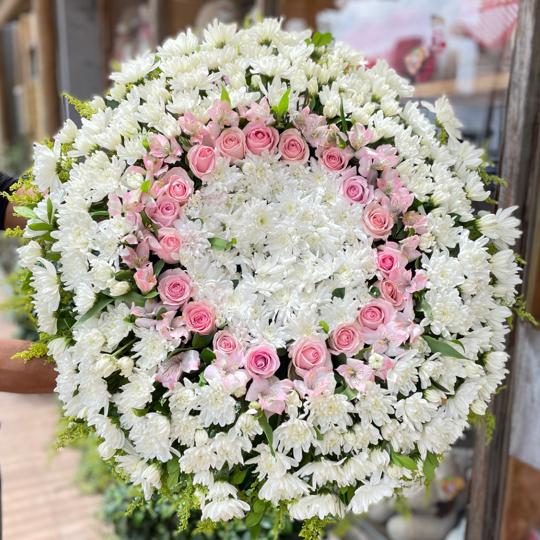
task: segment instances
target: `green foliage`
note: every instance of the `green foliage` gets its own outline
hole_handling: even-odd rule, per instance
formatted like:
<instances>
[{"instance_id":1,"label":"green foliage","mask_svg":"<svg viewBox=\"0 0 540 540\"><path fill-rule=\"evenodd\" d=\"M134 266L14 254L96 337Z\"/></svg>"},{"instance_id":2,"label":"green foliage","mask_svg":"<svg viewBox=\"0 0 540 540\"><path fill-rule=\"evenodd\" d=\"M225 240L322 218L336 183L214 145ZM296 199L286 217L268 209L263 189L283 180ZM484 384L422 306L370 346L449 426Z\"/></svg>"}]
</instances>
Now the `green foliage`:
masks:
<instances>
[{"instance_id":1,"label":"green foliage","mask_svg":"<svg viewBox=\"0 0 540 540\"><path fill-rule=\"evenodd\" d=\"M11 202L13 206L20 207L27 207L25 206L33 207L42 199L42 195L35 189L34 179L32 169L30 168L24 172L14 184L10 188L10 194L1 194L4 196Z\"/></svg>"},{"instance_id":2,"label":"green foliage","mask_svg":"<svg viewBox=\"0 0 540 540\"><path fill-rule=\"evenodd\" d=\"M424 461L422 469L425 478L425 482L428 487L433 480L435 476L435 472L440 460L440 456L431 452L428 452Z\"/></svg>"},{"instance_id":3,"label":"green foliage","mask_svg":"<svg viewBox=\"0 0 540 540\"><path fill-rule=\"evenodd\" d=\"M402 495L398 495L395 500L394 507L396 512L401 515L408 518L412 516L412 510L407 498Z\"/></svg>"},{"instance_id":4,"label":"green foliage","mask_svg":"<svg viewBox=\"0 0 540 540\"><path fill-rule=\"evenodd\" d=\"M430 349L432 353L439 353L444 356L462 359L466 359L466 357L460 353L451 346L446 342L442 340L437 339L427 335L422 335L423 338L426 342Z\"/></svg>"},{"instance_id":5,"label":"green foliage","mask_svg":"<svg viewBox=\"0 0 540 540\"><path fill-rule=\"evenodd\" d=\"M485 185L489 185L493 184L502 185L506 187L508 185L506 180L495 174L491 174L487 172L487 169L491 164L487 162L478 167L477 171L481 179Z\"/></svg>"},{"instance_id":6,"label":"green foliage","mask_svg":"<svg viewBox=\"0 0 540 540\"><path fill-rule=\"evenodd\" d=\"M477 428L483 427L485 429L486 437L486 446L491 442L496 426L496 419L493 413L488 409L484 415L479 415L471 411L469 413L468 418L468 422L473 426Z\"/></svg>"},{"instance_id":7,"label":"green foliage","mask_svg":"<svg viewBox=\"0 0 540 540\"><path fill-rule=\"evenodd\" d=\"M531 313L526 310L526 301L524 295L519 295L516 299L514 305L512 309L519 319L530 324L534 326L538 326L539 322Z\"/></svg>"},{"instance_id":8,"label":"green foliage","mask_svg":"<svg viewBox=\"0 0 540 540\"><path fill-rule=\"evenodd\" d=\"M449 137L448 133L444 127L439 121L440 120L436 120L436 125L439 129L439 140L441 144L446 145L448 142Z\"/></svg>"},{"instance_id":9,"label":"green foliage","mask_svg":"<svg viewBox=\"0 0 540 540\"><path fill-rule=\"evenodd\" d=\"M398 467L403 467L415 473L418 469L418 464L414 459L407 455L391 452L391 462L395 465L400 466Z\"/></svg>"},{"instance_id":10,"label":"green foliage","mask_svg":"<svg viewBox=\"0 0 540 540\"><path fill-rule=\"evenodd\" d=\"M38 358L47 357L48 359L48 350L47 343L39 341L31 344L25 351L21 351L13 355L12 358L14 360L20 359L19 360L27 361Z\"/></svg>"},{"instance_id":11,"label":"green foliage","mask_svg":"<svg viewBox=\"0 0 540 540\"><path fill-rule=\"evenodd\" d=\"M315 31L310 38L306 39L307 44L312 44L316 47L323 47L329 45L333 42L333 35L329 32L322 33L317 31Z\"/></svg>"},{"instance_id":12,"label":"green foliage","mask_svg":"<svg viewBox=\"0 0 540 540\"><path fill-rule=\"evenodd\" d=\"M4 230L4 236L8 238L19 238L23 236L24 232L24 231L21 227L17 226L13 228L8 228Z\"/></svg>"},{"instance_id":13,"label":"green foliage","mask_svg":"<svg viewBox=\"0 0 540 540\"><path fill-rule=\"evenodd\" d=\"M85 422L75 418L63 417L60 421L58 430L56 434L56 441L53 448L58 449L75 446L94 434L92 430Z\"/></svg>"},{"instance_id":14,"label":"green foliage","mask_svg":"<svg viewBox=\"0 0 540 540\"><path fill-rule=\"evenodd\" d=\"M317 517L313 517L305 521L303 524L299 534L299 538L303 538L305 540L319 540L322 536L326 527L333 521L326 519L321 519Z\"/></svg>"},{"instance_id":15,"label":"green foliage","mask_svg":"<svg viewBox=\"0 0 540 540\"><path fill-rule=\"evenodd\" d=\"M66 98L69 104L73 106L79 115L83 118L89 119L97 112L90 103L81 100L73 96L66 92L61 95Z\"/></svg>"}]
</instances>

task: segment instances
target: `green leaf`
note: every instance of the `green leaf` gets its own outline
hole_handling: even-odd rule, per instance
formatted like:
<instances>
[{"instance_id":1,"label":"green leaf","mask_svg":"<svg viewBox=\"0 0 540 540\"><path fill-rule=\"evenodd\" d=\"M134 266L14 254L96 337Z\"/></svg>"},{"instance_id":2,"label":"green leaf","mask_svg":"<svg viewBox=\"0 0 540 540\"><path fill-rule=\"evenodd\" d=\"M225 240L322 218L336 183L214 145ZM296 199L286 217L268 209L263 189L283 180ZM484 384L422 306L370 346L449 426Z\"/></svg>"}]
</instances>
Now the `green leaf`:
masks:
<instances>
[{"instance_id":1,"label":"green leaf","mask_svg":"<svg viewBox=\"0 0 540 540\"><path fill-rule=\"evenodd\" d=\"M192 346L196 349L204 349L212 340L213 335L208 335L194 334L194 335L192 339Z\"/></svg>"},{"instance_id":2,"label":"green leaf","mask_svg":"<svg viewBox=\"0 0 540 540\"><path fill-rule=\"evenodd\" d=\"M212 249L219 250L223 251L231 248L233 244L230 242L224 239L217 237L213 237L208 239Z\"/></svg>"},{"instance_id":3,"label":"green leaf","mask_svg":"<svg viewBox=\"0 0 540 540\"><path fill-rule=\"evenodd\" d=\"M244 480L247 474L247 469L235 469L235 470L231 478L231 483L235 485L237 485L241 484Z\"/></svg>"},{"instance_id":4,"label":"green leaf","mask_svg":"<svg viewBox=\"0 0 540 540\"><path fill-rule=\"evenodd\" d=\"M153 290L141 296L146 299L150 299L155 297L159 295L159 291L155 290Z\"/></svg>"},{"instance_id":5,"label":"green leaf","mask_svg":"<svg viewBox=\"0 0 540 540\"><path fill-rule=\"evenodd\" d=\"M162 271L166 261L160 260L153 266L155 276L156 275L157 277L161 272Z\"/></svg>"},{"instance_id":6,"label":"green leaf","mask_svg":"<svg viewBox=\"0 0 540 540\"><path fill-rule=\"evenodd\" d=\"M439 463L439 456L431 452L428 452L424 461L422 470L425 478L425 482L428 486L434 478L436 469Z\"/></svg>"},{"instance_id":7,"label":"green leaf","mask_svg":"<svg viewBox=\"0 0 540 540\"><path fill-rule=\"evenodd\" d=\"M96 217L109 217L109 212L106 210L96 210L90 212L90 216L93 218Z\"/></svg>"},{"instance_id":8,"label":"green leaf","mask_svg":"<svg viewBox=\"0 0 540 540\"><path fill-rule=\"evenodd\" d=\"M462 359L467 359L466 357L452 347L446 342L442 340L437 339L427 335L422 336L426 342L433 353L439 353L446 357L450 357Z\"/></svg>"},{"instance_id":9,"label":"green leaf","mask_svg":"<svg viewBox=\"0 0 540 540\"><path fill-rule=\"evenodd\" d=\"M140 188L143 193L147 193L149 190L151 186L151 179L146 179L141 183Z\"/></svg>"},{"instance_id":10,"label":"green leaf","mask_svg":"<svg viewBox=\"0 0 540 540\"><path fill-rule=\"evenodd\" d=\"M134 273L132 270L121 270L117 272L116 272L114 278L118 281L123 281L128 280L132 278Z\"/></svg>"},{"instance_id":11,"label":"green leaf","mask_svg":"<svg viewBox=\"0 0 540 540\"><path fill-rule=\"evenodd\" d=\"M322 328L325 333L329 333L330 329L328 323L323 320L322 320L320 321L319 322L319 327Z\"/></svg>"},{"instance_id":12,"label":"green leaf","mask_svg":"<svg viewBox=\"0 0 540 540\"><path fill-rule=\"evenodd\" d=\"M432 314L432 310L425 297L423 295L420 304L420 310L424 312L425 315L429 318L431 318Z\"/></svg>"},{"instance_id":13,"label":"green leaf","mask_svg":"<svg viewBox=\"0 0 540 540\"><path fill-rule=\"evenodd\" d=\"M27 219L38 219L38 218L34 211L31 209L25 206L15 206L13 209L13 213L19 216L23 217Z\"/></svg>"},{"instance_id":14,"label":"green leaf","mask_svg":"<svg viewBox=\"0 0 540 540\"><path fill-rule=\"evenodd\" d=\"M312 36L311 40L315 47L321 47L326 46L332 43L333 39L333 35L329 32L322 33L317 31L315 31Z\"/></svg>"},{"instance_id":15,"label":"green leaf","mask_svg":"<svg viewBox=\"0 0 540 540\"><path fill-rule=\"evenodd\" d=\"M173 491L178 484L180 472L179 463L177 459L173 459L169 461L168 460L166 468L167 472L167 477L166 484L170 491Z\"/></svg>"},{"instance_id":16,"label":"green leaf","mask_svg":"<svg viewBox=\"0 0 540 540\"><path fill-rule=\"evenodd\" d=\"M200 353L200 357L203 362L208 363L212 362L216 357L215 353L210 349L208 348L204 348Z\"/></svg>"},{"instance_id":17,"label":"green leaf","mask_svg":"<svg viewBox=\"0 0 540 540\"><path fill-rule=\"evenodd\" d=\"M343 288L337 288L332 291L332 297L336 297L342 299L344 298L345 294L345 288L341 287Z\"/></svg>"},{"instance_id":18,"label":"green leaf","mask_svg":"<svg viewBox=\"0 0 540 540\"><path fill-rule=\"evenodd\" d=\"M264 514L260 513L260 514L252 511L248 513L245 519L245 524L248 529L250 529L258 525L262 519Z\"/></svg>"},{"instance_id":19,"label":"green leaf","mask_svg":"<svg viewBox=\"0 0 540 540\"><path fill-rule=\"evenodd\" d=\"M30 230L37 231L48 231L52 230L52 225L51 225L47 223L32 223L27 225Z\"/></svg>"},{"instance_id":20,"label":"green leaf","mask_svg":"<svg viewBox=\"0 0 540 540\"><path fill-rule=\"evenodd\" d=\"M265 411L260 410L257 417L260 424L262 428L268 442L271 453L275 456L275 452L273 446L273 431L264 412Z\"/></svg>"},{"instance_id":21,"label":"green leaf","mask_svg":"<svg viewBox=\"0 0 540 540\"><path fill-rule=\"evenodd\" d=\"M418 465L416 461L409 456L392 452L391 459L392 463L398 466L406 468L414 472L418 470Z\"/></svg>"},{"instance_id":22,"label":"green leaf","mask_svg":"<svg viewBox=\"0 0 540 540\"><path fill-rule=\"evenodd\" d=\"M48 219L49 223L52 223L53 219L54 209L52 201L49 197L47 200L47 211Z\"/></svg>"},{"instance_id":23,"label":"green leaf","mask_svg":"<svg viewBox=\"0 0 540 540\"><path fill-rule=\"evenodd\" d=\"M254 512L260 514L264 513L268 505L268 502L260 499L256 499L252 507Z\"/></svg>"},{"instance_id":24,"label":"green leaf","mask_svg":"<svg viewBox=\"0 0 540 540\"><path fill-rule=\"evenodd\" d=\"M287 112L288 112L289 104L289 100L291 89L289 86L281 98L277 106L273 107L273 110L277 116L281 117L282 116Z\"/></svg>"},{"instance_id":25,"label":"green leaf","mask_svg":"<svg viewBox=\"0 0 540 540\"><path fill-rule=\"evenodd\" d=\"M344 97L340 96L340 117L341 129L343 133L347 133L348 129L347 128L347 123L344 110L343 98Z\"/></svg>"},{"instance_id":26,"label":"green leaf","mask_svg":"<svg viewBox=\"0 0 540 540\"><path fill-rule=\"evenodd\" d=\"M369 294L374 297L376 298L380 297L381 293L379 288L375 286L374 286L369 289Z\"/></svg>"},{"instance_id":27,"label":"green leaf","mask_svg":"<svg viewBox=\"0 0 540 540\"><path fill-rule=\"evenodd\" d=\"M220 99L222 100L220 101L227 102L230 106L231 102L230 96L225 86L222 86Z\"/></svg>"},{"instance_id":28,"label":"green leaf","mask_svg":"<svg viewBox=\"0 0 540 540\"><path fill-rule=\"evenodd\" d=\"M86 313L82 315L78 321L73 325L76 326L83 323L101 312L104 308L116 299L113 297L100 297L94 304Z\"/></svg>"}]
</instances>

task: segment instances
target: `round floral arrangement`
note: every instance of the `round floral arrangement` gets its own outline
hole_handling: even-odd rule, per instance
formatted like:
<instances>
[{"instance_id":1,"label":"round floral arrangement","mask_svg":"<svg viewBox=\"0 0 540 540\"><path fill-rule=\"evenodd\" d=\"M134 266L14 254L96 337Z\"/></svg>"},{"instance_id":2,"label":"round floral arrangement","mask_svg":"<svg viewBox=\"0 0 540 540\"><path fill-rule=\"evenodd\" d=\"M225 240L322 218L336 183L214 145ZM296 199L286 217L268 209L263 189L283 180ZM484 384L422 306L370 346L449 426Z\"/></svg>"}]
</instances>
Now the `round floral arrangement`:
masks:
<instances>
[{"instance_id":1,"label":"round floral arrangement","mask_svg":"<svg viewBox=\"0 0 540 540\"><path fill-rule=\"evenodd\" d=\"M474 202L490 200L482 151L461 140L460 125L445 97L433 104L409 101L413 89L382 61L369 68L358 54L326 34L284 31L277 20L266 20L245 30L214 22L200 40L188 30L151 53L123 65L106 96L78 106L84 118L79 129L70 119L50 143L36 146L32 178L41 195L19 212L29 218L20 259L27 270L37 320L58 370L57 390L67 415L94 428L101 440L100 452L145 493L180 494L184 508L200 506L205 522L244 518L254 530L270 505L311 526L350 513L364 513L372 503L431 477L440 458L468 426L470 412L480 416L505 374L505 336L519 278L512 246L520 233L511 208L491 213L476 208ZM434 124L421 109L435 114Z\"/></svg>"}]
</instances>

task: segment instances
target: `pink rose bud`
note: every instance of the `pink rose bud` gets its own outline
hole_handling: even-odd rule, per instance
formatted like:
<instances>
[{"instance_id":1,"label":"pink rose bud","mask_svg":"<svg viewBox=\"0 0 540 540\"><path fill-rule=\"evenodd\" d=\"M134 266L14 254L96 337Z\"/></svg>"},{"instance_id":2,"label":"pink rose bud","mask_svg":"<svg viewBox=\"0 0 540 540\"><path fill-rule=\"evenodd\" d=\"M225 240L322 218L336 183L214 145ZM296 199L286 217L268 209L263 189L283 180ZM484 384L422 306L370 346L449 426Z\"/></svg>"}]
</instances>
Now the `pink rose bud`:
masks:
<instances>
[{"instance_id":1,"label":"pink rose bud","mask_svg":"<svg viewBox=\"0 0 540 540\"><path fill-rule=\"evenodd\" d=\"M302 164L306 163L309 158L309 147L297 129L289 128L282 132L280 138L278 148L284 161L300 163Z\"/></svg>"},{"instance_id":2,"label":"pink rose bud","mask_svg":"<svg viewBox=\"0 0 540 540\"><path fill-rule=\"evenodd\" d=\"M279 138L279 134L276 128L268 126L261 122L250 122L243 129L246 139L246 146L248 151L256 155L260 155L264 152L273 153L278 145Z\"/></svg>"},{"instance_id":3,"label":"pink rose bud","mask_svg":"<svg viewBox=\"0 0 540 540\"><path fill-rule=\"evenodd\" d=\"M203 335L207 335L213 332L215 328L215 315L212 307L203 302L190 302L183 308L183 316L185 320L186 327L192 332Z\"/></svg>"},{"instance_id":4,"label":"pink rose bud","mask_svg":"<svg viewBox=\"0 0 540 540\"><path fill-rule=\"evenodd\" d=\"M174 167L167 172L161 180L166 186L166 192L169 197L177 202L178 204L183 205L187 203L194 190L194 186L193 182L186 171L179 167Z\"/></svg>"},{"instance_id":5,"label":"pink rose bud","mask_svg":"<svg viewBox=\"0 0 540 540\"><path fill-rule=\"evenodd\" d=\"M404 299L404 295L396 284L392 281L385 279L379 285L379 289L381 293L382 298L387 301L391 304L396 307L400 307L402 304Z\"/></svg>"},{"instance_id":6,"label":"pink rose bud","mask_svg":"<svg viewBox=\"0 0 540 540\"><path fill-rule=\"evenodd\" d=\"M280 361L275 348L268 344L262 344L248 349L246 354L245 369L253 379L262 378L266 379L272 376L276 372L280 365Z\"/></svg>"},{"instance_id":7,"label":"pink rose bud","mask_svg":"<svg viewBox=\"0 0 540 540\"><path fill-rule=\"evenodd\" d=\"M385 300L381 299L375 299L361 308L358 314L357 319L361 329L374 330L378 329L381 326L386 324L392 320L395 312L393 306Z\"/></svg>"},{"instance_id":8,"label":"pink rose bud","mask_svg":"<svg viewBox=\"0 0 540 540\"><path fill-rule=\"evenodd\" d=\"M166 271L160 276L158 290L161 300L165 305L178 308L186 303L190 298L192 290L192 282L189 276L181 269L172 269Z\"/></svg>"},{"instance_id":9,"label":"pink rose bud","mask_svg":"<svg viewBox=\"0 0 540 540\"><path fill-rule=\"evenodd\" d=\"M146 208L146 213L151 220L160 225L166 227L170 227L178 218L180 214L180 207L177 201L166 195L161 195L156 201L152 201Z\"/></svg>"},{"instance_id":10,"label":"pink rose bud","mask_svg":"<svg viewBox=\"0 0 540 540\"><path fill-rule=\"evenodd\" d=\"M190 168L194 175L200 178L212 172L215 165L215 153L213 147L197 144L188 150L188 161Z\"/></svg>"},{"instance_id":11,"label":"pink rose bud","mask_svg":"<svg viewBox=\"0 0 540 540\"><path fill-rule=\"evenodd\" d=\"M176 229L169 227L161 227L158 232L158 237L159 243L156 249L153 248L157 256L168 264L173 264L178 263L180 256L180 250L182 245L182 241L180 235Z\"/></svg>"},{"instance_id":12,"label":"pink rose bud","mask_svg":"<svg viewBox=\"0 0 540 540\"><path fill-rule=\"evenodd\" d=\"M289 355L292 359L292 362L296 371L300 376L304 377L310 370L323 367L331 369L331 361L330 354L323 339L316 337L303 337L296 341L289 350Z\"/></svg>"},{"instance_id":13,"label":"pink rose bud","mask_svg":"<svg viewBox=\"0 0 540 540\"><path fill-rule=\"evenodd\" d=\"M236 337L226 330L222 330L217 332L214 336L213 341L213 346L214 352L223 354L230 355L241 350L241 346L239 342Z\"/></svg>"},{"instance_id":14,"label":"pink rose bud","mask_svg":"<svg viewBox=\"0 0 540 540\"><path fill-rule=\"evenodd\" d=\"M362 339L358 325L353 323L354 324L339 324L333 331L329 340L329 348L332 353L338 355L342 353L346 354L348 357L353 356L359 352L363 345Z\"/></svg>"},{"instance_id":15,"label":"pink rose bud","mask_svg":"<svg viewBox=\"0 0 540 540\"><path fill-rule=\"evenodd\" d=\"M337 147L327 147L322 150L320 157L321 161L325 168L333 172L339 172L344 171L350 161L351 155L350 151Z\"/></svg>"},{"instance_id":16,"label":"pink rose bud","mask_svg":"<svg viewBox=\"0 0 540 540\"><path fill-rule=\"evenodd\" d=\"M369 203L373 198L374 191L372 186L368 184L367 180L363 177L358 175L354 175L343 180L342 187L342 191L345 197L351 202L363 204Z\"/></svg>"},{"instance_id":17,"label":"pink rose bud","mask_svg":"<svg viewBox=\"0 0 540 540\"><path fill-rule=\"evenodd\" d=\"M222 156L231 158L234 162L244 158L246 150L246 140L244 132L239 127L232 127L223 130L216 140L215 145L217 150Z\"/></svg>"},{"instance_id":18,"label":"pink rose bud","mask_svg":"<svg viewBox=\"0 0 540 540\"><path fill-rule=\"evenodd\" d=\"M373 237L376 238L387 238L394 224L393 216L388 208L375 201L373 201L366 206L362 217L365 231Z\"/></svg>"},{"instance_id":19,"label":"pink rose bud","mask_svg":"<svg viewBox=\"0 0 540 540\"><path fill-rule=\"evenodd\" d=\"M156 286L157 282L156 276L154 274L153 266L150 261L143 266L137 269L134 275L134 279L137 286L142 293L145 294L149 292Z\"/></svg>"}]
</instances>

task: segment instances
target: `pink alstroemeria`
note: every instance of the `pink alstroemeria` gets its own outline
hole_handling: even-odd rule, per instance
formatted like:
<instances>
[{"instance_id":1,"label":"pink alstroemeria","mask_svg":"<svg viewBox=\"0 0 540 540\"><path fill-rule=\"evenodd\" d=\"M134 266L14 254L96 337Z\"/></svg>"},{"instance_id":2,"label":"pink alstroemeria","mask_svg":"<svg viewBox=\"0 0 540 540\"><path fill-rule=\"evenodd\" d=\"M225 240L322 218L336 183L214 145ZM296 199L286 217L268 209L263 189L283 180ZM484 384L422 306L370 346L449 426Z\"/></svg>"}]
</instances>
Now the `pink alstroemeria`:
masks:
<instances>
[{"instance_id":1,"label":"pink alstroemeria","mask_svg":"<svg viewBox=\"0 0 540 540\"><path fill-rule=\"evenodd\" d=\"M268 125L273 124L275 120L271 112L270 106L266 97L264 97L258 102L252 102L248 107L242 106L239 107L240 113L248 122L260 122Z\"/></svg>"},{"instance_id":2,"label":"pink alstroemeria","mask_svg":"<svg viewBox=\"0 0 540 540\"><path fill-rule=\"evenodd\" d=\"M360 391L364 391L367 383L375 380L375 370L360 360L352 358L348 358L345 364L339 366L336 370L345 380L348 386L353 389Z\"/></svg>"},{"instance_id":3,"label":"pink alstroemeria","mask_svg":"<svg viewBox=\"0 0 540 540\"><path fill-rule=\"evenodd\" d=\"M281 380L276 377L271 377L267 379L259 378L253 379L246 395L247 401L257 401L263 410L271 415L275 413L280 415L284 412L287 398L294 388L292 381L285 379Z\"/></svg>"},{"instance_id":4,"label":"pink alstroemeria","mask_svg":"<svg viewBox=\"0 0 540 540\"><path fill-rule=\"evenodd\" d=\"M189 373L197 371L200 366L200 359L198 351L187 351L178 354L165 361L158 367L158 371L156 375L155 380L160 383L169 390L173 389L175 385L179 380L183 373Z\"/></svg>"},{"instance_id":5,"label":"pink alstroemeria","mask_svg":"<svg viewBox=\"0 0 540 540\"><path fill-rule=\"evenodd\" d=\"M138 268L134 275L134 279L137 286L142 293L145 294L149 293L157 284L157 279L154 272L152 262L148 262L143 266Z\"/></svg>"},{"instance_id":6,"label":"pink alstroemeria","mask_svg":"<svg viewBox=\"0 0 540 540\"><path fill-rule=\"evenodd\" d=\"M181 316L177 316L177 311L167 311L164 313L160 314L158 319L156 321L155 327L160 334L166 339L170 341L179 340L182 344L188 341L191 335L185 324L185 322Z\"/></svg>"},{"instance_id":7,"label":"pink alstroemeria","mask_svg":"<svg viewBox=\"0 0 540 540\"><path fill-rule=\"evenodd\" d=\"M140 268L147 264L149 257L150 250L148 240L141 240L135 248L129 247L124 248L121 254L122 261L130 268Z\"/></svg>"},{"instance_id":8,"label":"pink alstroemeria","mask_svg":"<svg viewBox=\"0 0 540 540\"><path fill-rule=\"evenodd\" d=\"M403 216L403 222L405 230L413 229L416 234L422 235L428 232L428 224L427 215L414 211L407 211Z\"/></svg>"},{"instance_id":9,"label":"pink alstroemeria","mask_svg":"<svg viewBox=\"0 0 540 540\"><path fill-rule=\"evenodd\" d=\"M420 241L420 236L414 235L405 238L399 242L402 252L409 262L414 260L420 257L421 253L417 249L419 245Z\"/></svg>"},{"instance_id":10,"label":"pink alstroemeria","mask_svg":"<svg viewBox=\"0 0 540 540\"><path fill-rule=\"evenodd\" d=\"M350 144L355 150L359 150L359 149L373 141L374 137L374 134L372 130L359 123L358 123L347 133Z\"/></svg>"},{"instance_id":11,"label":"pink alstroemeria","mask_svg":"<svg viewBox=\"0 0 540 540\"><path fill-rule=\"evenodd\" d=\"M164 163L171 164L176 163L179 159L183 152L183 151L177 140L173 137L169 138L161 134L154 134L149 138L150 154L153 157L157 159L163 159Z\"/></svg>"},{"instance_id":12,"label":"pink alstroemeria","mask_svg":"<svg viewBox=\"0 0 540 540\"><path fill-rule=\"evenodd\" d=\"M304 107L302 110L294 114L293 119L293 125L299 129L311 146L319 146L325 138L320 128L325 127L327 125L325 117L312 113L308 107Z\"/></svg>"},{"instance_id":13,"label":"pink alstroemeria","mask_svg":"<svg viewBox=\"0 0 540 540\"><path fill-rule=\"evenodd\" d=\"M218 134L226 126L236 127L239 123L239 116L237 112L232 109L230 103L220 100L216 100L210 108L208 112L208 116L210 119L209 127L212 132L215 130Z\"/></svg>"},{"instance_id":14,"label":"pink alstroemeria","mask_svg":"<svg viewBox=\"0 0 540 540\"><path fill-rule=\"evenodd\" d=\"M235 351L229 354L225 354L217 351L215 360L205 369L204 374L205 378L209 381L215 381L223 385L224 389L234 395L239 397L245 394L247 384L250 377L244 368L244 358L240 351Z\"/></svg>"},{"instance_id":15,"label":"pink alstroemeria","mask_svg":"<svg viewBox=\"0 0 540 540\"><path fill-rule=\"evenodd\" d=\"M310 371L304 376L303 380L294 380L294 387L302 398L324 395L334 393L336 382L333 370L326 367L315 369Z\"/></svg>"}]
</instances>

